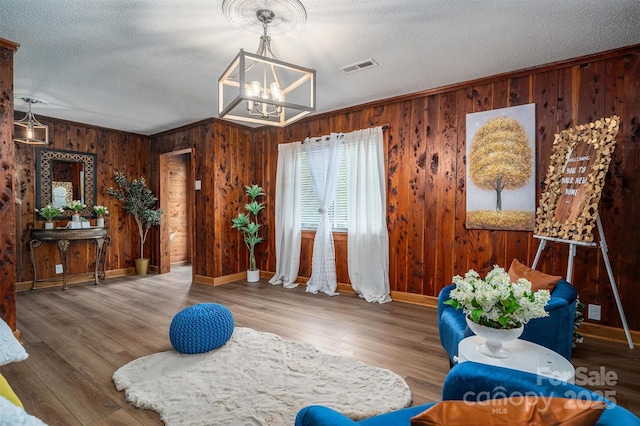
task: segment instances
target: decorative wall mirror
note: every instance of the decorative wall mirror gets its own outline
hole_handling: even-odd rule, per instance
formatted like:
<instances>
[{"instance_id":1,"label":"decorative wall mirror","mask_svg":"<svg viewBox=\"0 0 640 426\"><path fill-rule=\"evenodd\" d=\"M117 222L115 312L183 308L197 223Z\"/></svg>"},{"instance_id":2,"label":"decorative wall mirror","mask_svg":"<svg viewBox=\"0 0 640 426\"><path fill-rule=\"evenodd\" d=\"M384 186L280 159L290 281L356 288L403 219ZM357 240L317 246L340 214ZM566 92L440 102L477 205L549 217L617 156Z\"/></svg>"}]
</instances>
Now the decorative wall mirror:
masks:
<instances>
[{"instance_id":1,"label":"decorative wall mirror","mask_svg":"<svg viewBox=\"0 0 640 426\"><path fill-rule=\"evenodd\" d=\"M88 206L79 212L81 216L94 216L93 209L97 201L95 164L96 166L96 155L90 153L36 148L37 161L36 166L36 208L40 209L50 203L57 207L62 207L72 200L79 200ZM69 219L71 216L61 216L55 219ZM38 216L39 221L45 219Z\"/></svg>"}]
</instances>

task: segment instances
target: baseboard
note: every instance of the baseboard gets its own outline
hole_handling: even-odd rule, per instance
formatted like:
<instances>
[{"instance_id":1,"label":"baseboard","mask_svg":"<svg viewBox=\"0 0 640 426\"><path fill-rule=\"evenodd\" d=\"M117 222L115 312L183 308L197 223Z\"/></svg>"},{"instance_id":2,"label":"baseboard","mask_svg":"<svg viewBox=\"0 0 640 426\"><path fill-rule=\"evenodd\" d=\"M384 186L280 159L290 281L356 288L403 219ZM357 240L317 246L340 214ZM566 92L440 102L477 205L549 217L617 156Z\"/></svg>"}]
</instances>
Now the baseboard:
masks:
<instances>
[{"instance_id":1,"label":"baseboard","mask_svg":"<svg viewBox=\"0 0 640 426\"><path fill-rule=\"evenodd\" d=\"M58 277L54 277L42 279L43 280L36 283L36 289L41 289L53 287L62 287L62 277L60 276ZM94 275L91 273L86 273L82 274L67 276L67 283L68 285L81 283L92 282L94 281ZM16 291L18 292L30 290L32 287L33 281L28 281L26 282L20 282L16 284Z\"/></svg>"},{"instance_id":2,"label":"baseboard","mask_svg":"<svg viewBox=\"0 0 640 426\"><path fill-rule=\"evenodd\" d=\"M36 283L36 289L41 289L55 287L62 287L62 276L60 276L43 279ZM94 281L94 273L85 273L72 275L67 277L67 284L74 284L92 282ZM116 277L135 274L135 267L130 268L126 268L106 271L106 278ZM16 282L16 291L21 292L31 290L33 282L31 281Z\"/></svg>"},{"instance_id":3,"label":"baseboard","mask_svg":"<svg viewBox=\"0 0 640 426\"><path fill-rule=\"evenodd\" d=\"M193 282L202 284L206 285L215 286L226 284L237 281L246 280L246 272L237 273L214 278L209 277L200 275L195 275ZM262 279L262 272L261 277Z\"/></svg>"},{"instance_id":4,"label":"baseboard","mask_svg":"<svg viewBox=\"0 0 640 426\"><path fill-rule=\"evenodd\" d=\"M437 297L427 296L395 291L391 291L390 296L393 301L414 304L431 307L437 307ZM347 293L355 293L351 285L347 283L337 283L337 291ZM308 277L301 277L299 276L296 282L302 285L306 285L309 279Z\"/></svg>"},{"instance_id":5,"label":"baseboard","mask_svg":"<svg viewBox=\"0 0 640 426\"><path fill-rule=\"evenodd\" d=\"M614 327L591 323L585 321L581 325L578 330L579 333L585 336L593 337L605 340L613 341L628 344L624 329ZM635 345L640 345L640 332L638 331L630 330L631 338Z\"/></svg>"},{"instance_id":6,"label":"baseboard","mask_svg":"<svg viewBox=\"0 0 640 426\"><path fill-rule=\"evenodd\" d=\"M136 274L135 269L135 267L132 267L128 268L124 268L106 271L106 274L107 278L113 277L117 277Z\"/></svg>"},{"instance_id":7,"label":"baseboard","mask_svg":"<svg viewBox=\"0 0 640 426\"><path fill-rule=\"evenodd\" d=\"M196 283L213 286L215 285L214 283L215 279L210 277L199 275L194 275L193 280L194 283Z\"/></svg>"}]
</instances>

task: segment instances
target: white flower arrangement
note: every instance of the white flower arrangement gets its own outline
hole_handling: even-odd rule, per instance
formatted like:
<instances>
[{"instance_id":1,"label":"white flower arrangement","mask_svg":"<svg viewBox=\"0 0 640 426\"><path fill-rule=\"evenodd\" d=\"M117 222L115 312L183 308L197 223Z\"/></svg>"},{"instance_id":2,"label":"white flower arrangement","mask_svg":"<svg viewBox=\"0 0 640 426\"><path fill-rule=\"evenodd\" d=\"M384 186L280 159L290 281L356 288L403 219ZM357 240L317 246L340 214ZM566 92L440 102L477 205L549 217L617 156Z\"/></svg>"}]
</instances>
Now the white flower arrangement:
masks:
<instances>
[{"instance_id":1,"label":"white flower arrangement","mask_svg":"<svg viewBox=\"0 0 640 426\"><path fill-rule=\"evenodd\" d=\"M48 221L50 221L56 217L61 215L65 213L63 208L54 207L53 204L50 203L40 209L35 209L35 212L39 213L40 215Z\"/></svg>"},{"instance_id":2,"label":"white flower arrangement","mask_svg":"<svg viewBox=\"0 0 640 426\"><path fill-rule=\"evenodd\" d=\"M81 203L81 201L77 200L71 200L64 208L67 210L71 210L77 213L78 212L83 209L87 207L86 204Z\"/></svg>"},{"instance_id":3,"label":"white flower arrangement","mask_svg":"<svg viewBox=\"0 0 640 426\"><path fill-rule=\"evenodd\" d=\"M485 279L481 279L478 273L472 269L466 273L464 279L460 276L454 276L453 281L456 286L450 293L450 299L445 303L463 311L473 322L493 328L517 328L525 324L531 319L549 316L544 307L550 299L550 292L546 290L532 291L530 282L522 277L515 283L511 283L508 274L500 267L496 265L493 270L488 273Z\"/></svg>"},{"instance_id":4,"label":"white flower arrangement","mask_svg":"<svg viewBox=\"0 0 640 426\"><path fill-rule=\"evenodd\" d=\"M96 205L93 209L97 216L101 216L109 214L107 207L100 205Z\"/></svg>"}]
</instances>

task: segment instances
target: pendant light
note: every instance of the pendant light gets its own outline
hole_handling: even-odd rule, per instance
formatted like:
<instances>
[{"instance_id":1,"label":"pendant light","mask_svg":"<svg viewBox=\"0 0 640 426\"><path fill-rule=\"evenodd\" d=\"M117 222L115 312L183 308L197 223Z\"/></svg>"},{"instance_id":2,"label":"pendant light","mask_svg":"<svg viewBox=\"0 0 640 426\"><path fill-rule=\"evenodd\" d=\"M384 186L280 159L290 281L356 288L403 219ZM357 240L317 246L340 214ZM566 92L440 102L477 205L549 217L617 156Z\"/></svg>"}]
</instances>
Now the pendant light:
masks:
<instances>
[{"instance_id":1,"label":"pendant light","mask_svg":"<svg viewBox=\"0 0 640 426\"><path fill-rule=\"evenodd\" d=\"M298 0L262 0L258 2L245 0L226 0L223 5L223 11L232 22L242 21L255 27L260 23L262 30L259 46L255 54L245 52L242 48L219 79L218 96L220 118L259 124L283 127L299 119L315 110L316 98L315 70L296 65L279 60L274 54L271 47L271 37L267 34L270 24L292 23L299 26L306 18L306 12ZM247 17L248 13L254 13L254 18ZM277 15L275 10L283 16Z\"/></svg>"},{"instance_id":2,"label":"pendant light","mask_svg":"<svg viewBox=\"0 0 640 426\"><path fill-rule=\"evenodd\" d=\"M48 126L39 122L32 113L31 108L32 104L38 103L45 104L48 102L32 97L21 97L20 99L28 104L28 111L26 115L23 119L14 122L14 134L15 132L14 142L37 145L48 145L49 141L48 136Z\"/></svg>"}]
</instances>

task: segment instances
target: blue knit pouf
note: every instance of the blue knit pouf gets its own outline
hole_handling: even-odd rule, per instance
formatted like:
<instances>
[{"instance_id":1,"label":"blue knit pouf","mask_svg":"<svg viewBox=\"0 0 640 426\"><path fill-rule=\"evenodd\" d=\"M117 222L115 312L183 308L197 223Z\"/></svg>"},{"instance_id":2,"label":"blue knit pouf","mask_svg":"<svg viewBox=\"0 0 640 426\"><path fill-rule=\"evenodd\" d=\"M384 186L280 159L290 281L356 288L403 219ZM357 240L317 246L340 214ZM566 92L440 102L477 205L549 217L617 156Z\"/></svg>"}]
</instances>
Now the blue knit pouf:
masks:
<instances>
[{"instance_id":1,"label":"blue knit pouf","mask_svg":"<svg viewBox=\"0 0 640 426\"><path fill-rule=\"evenodd\" d=\"M201 303L184 309L176 314L170 325L169 336L171 343L176 351L189 354L204 353L222 346L230 339L234 329L234 320L230 310L221 304L211 303Z\"/></svg>"}]
</instances>

